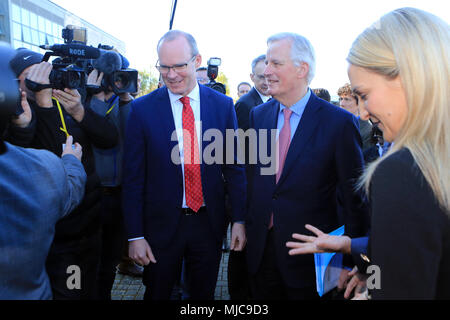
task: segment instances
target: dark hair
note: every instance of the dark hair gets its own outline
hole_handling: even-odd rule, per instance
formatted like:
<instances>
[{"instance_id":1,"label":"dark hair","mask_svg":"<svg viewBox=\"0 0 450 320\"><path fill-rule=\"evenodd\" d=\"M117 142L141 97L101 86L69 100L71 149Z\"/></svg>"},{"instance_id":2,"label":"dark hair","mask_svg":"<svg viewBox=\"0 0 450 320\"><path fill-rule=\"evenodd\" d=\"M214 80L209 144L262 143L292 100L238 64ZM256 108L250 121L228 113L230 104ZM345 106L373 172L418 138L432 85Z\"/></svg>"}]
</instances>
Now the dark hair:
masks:
<instances>
[{"instance_id":1,"label":"dark hair","mask_svg":"<svg viewBox=\"0 0 450 320\"><path fill-rule=\"evenodd\" d=\"M207 68L205 67L199 67L199 68L195 70L197 71L207 71Z\"/></svg>"},{"instance_id":2,"label":"dark hair","mask_svg":"<svg viewBox=\"0 0 450 320\"><path fill-rule=\"evenodd\" d=\"M252 86L247 82L242 82L238 84L237 88L239 91L239 87L242 85L248 85L251 89Z\"/></svg>"},{"instance_id":3,"label":"dark hair","mask_svg":"<svg viewBox=\"0 0 450 320\"><path fill-rule=\"evenodd\" d=\"M318 89L313 89L313 93L320 98L326 101L330 102L331 98L330 94L329 94L328 90L327 90L323 88L316 88Z\"/></svg>"}]
</instances>

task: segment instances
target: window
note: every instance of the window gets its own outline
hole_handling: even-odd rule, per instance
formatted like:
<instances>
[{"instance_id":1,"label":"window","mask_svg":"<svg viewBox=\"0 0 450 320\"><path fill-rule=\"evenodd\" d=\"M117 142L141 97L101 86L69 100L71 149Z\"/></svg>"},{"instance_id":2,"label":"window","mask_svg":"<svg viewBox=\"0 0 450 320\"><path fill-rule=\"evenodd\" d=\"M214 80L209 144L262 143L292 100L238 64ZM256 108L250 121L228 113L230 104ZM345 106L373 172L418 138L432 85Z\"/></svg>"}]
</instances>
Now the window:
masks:
<instances>
[{"instance_id":1,"label":"window","mask_svg":"<svg viewBox=\"0 0 450 320\"><path fill-rule=\"evenodd\" d=\"M38 17L38 30L44 32L45 32L45 19L43 17L39 16Z\"/></svg>"},{"instance_id":2,"label":"window","mask_svg":"<svg viewBox=\"0 0 450 320\"><path fill-rule=\"evenodd\" d=\"M17 40L22 40L22 34L21 25L19 23L13 22L13 38Z\"/></svg>"},{"instance_id":3,"label":"window","mask_svg":"<svg viewBox=\"0 0 450 320\"><path fill-rule=\"evenodd\" d=\"M32 29L31 31L32 41L33 44L38 46L41 45L39 38L39 35L37 30Z\"/></svg>"},{"instance_id":4,"label":"window","mask_svg":"<svg viewBox=\"0 0 450 320\"><path fill-rule=\"evenodd\" d=\"M38 19L37 15L31 12L30 13L30 26L35 29L38 29Z\"/></svg>"},{"instance_id":5,"label":"window","mask_svg":"<svg viewBox=\"0 0 450 320\"><path fill-rule=\"evenodd\" d=\"M20 9L17 5L13 4L12 5L12 17L13 21L20 22L21 22L21 16Z\"/></svg>"},{"instance_id":6,"label":"window","mask_svg":"<svg viewBox=\"0 0 450 320\"><path fill-rule=\"evenodd\" d=\"M30 43L32 42L31 39L31 31L29 27L23 26L22 27L23 37L23 41L26 42Z\"/></svg>"},{"instance_id":7,"label":"window","mask_svg":"<svg viewBox=\"0 0 450 320\"><path fill-rule=\"evenodd\" d=\"M21 10L22 21L21 19L22 23L23 24L27 26L30 26L30 15L29 11L23 8Z\"/></svg>"}]
</instances>

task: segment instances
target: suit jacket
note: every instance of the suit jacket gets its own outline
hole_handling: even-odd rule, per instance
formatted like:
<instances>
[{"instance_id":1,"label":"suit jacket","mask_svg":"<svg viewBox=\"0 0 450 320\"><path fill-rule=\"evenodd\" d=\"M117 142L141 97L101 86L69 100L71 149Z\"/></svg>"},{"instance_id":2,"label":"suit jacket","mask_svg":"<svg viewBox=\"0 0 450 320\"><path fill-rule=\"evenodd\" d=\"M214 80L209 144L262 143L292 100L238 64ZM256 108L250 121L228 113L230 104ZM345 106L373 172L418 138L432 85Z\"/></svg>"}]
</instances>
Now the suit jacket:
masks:
<instances>
[{"instance_id":1,"label":"suit jacket","mask_svg":"<svg viewBox=\"0 0 450 320\"><path fill-rule=\"evenodd\" d=\"M367 121L361 120L361 118L358 118L359 125L361 137L362 139L362 148L363 152L372 146L376 144L372 142L372 125Z\"/></svg>"},{"instance_id":2,"label":"suit jacket","mask_svg":"<svg viewBox=\"0 0 450 320\"><path fill-rule=\"evenodd\" d=\"M354 186L363 166L363 159L360 146L361 141L356 118L349 113L319 98L312 94L306 106L300 122L291 142L279 182L276 185L276 175L261 175L261 168L268 168L271 164L264 164L258 159L257 165L252 165L251 172L248 178L249 186L248 218L246 224L248 242L247 246L249 270L252 274L258 270L264 251L270 216L273 211L273 228L275 243L277 265L287 286L301 288L315 285L314 255L289 256L286 242L292 240L292 233L309 233L304 227L307 223L315 226L325 232L329 232L339 227L337 208L336 192L338 185L342 190L343 211L346 233L351 237L363 236L367 227L367 211L361 197L354 193ZM278 101L272 100L253 109L250 115L250 125L257 130L268 129L268 141L270 141L270 128L275 130L280 106ZM266 150L272 150L270 145ZM258 148L262 147L258 142Z\"/></svg>"},{"instance_id":3,"label":"suit jacket","mask_svg":"<svg viewBox=\"0 0 450 320\"><path fill-rule=\"evenodd\" d=\"M253 87L248 93L244 95L236 102L235 106L238 124L238 127L245 131L250 128L249 121L249 115L251 110L256 106L263 104L262 100L256 89Z\"/></svg>"},{"instance_id":4,"label":"suit jacket","mask_svg":"<svg viewBox=\"0 0 450 320\"><path fill-rule=\"evenodd\" d=\"M401 149L384 159L375 170L371 180L370 199L372 214L371 233L369 243L369 251L371 263L379 267L381 274L381 287L371 291L373 299L400 299L404 300L419 299L450 299L450 216L448 211L441 207L409 150Z\"/></svg>"},{"instance_id":5,"label":"suit jacket","mask_svg":"<svg viewBox=\"0 0 450 320\"><path fill-rule=\"evenodd\" d=\"M175 126L167 88L163 87L132 102L126 133L124 155L123 188L123 207L125 218L125 224L129 238L144 236L151 246L163 248L169 244L176 230L180 219L183 194L183 177L181 165L174 163L173 158L179 157L178 142L175 132ZM246 181L243 166L235 164L207 164L201 162L201 174L203 193L211 228L216 236L218 243L222 241L225 224L225 179L228 184L228 191L232 209L232 222L245 221ZM226 151L226 130L238 128L232 99L200 84L200 109L202 125L202 136L209 129L218 129L223 136L223 144L217 145ZM202 139L202 150L215 141L210 142ZM224 151L223 158L227 156Z\"/></svg>"}]
</instances>

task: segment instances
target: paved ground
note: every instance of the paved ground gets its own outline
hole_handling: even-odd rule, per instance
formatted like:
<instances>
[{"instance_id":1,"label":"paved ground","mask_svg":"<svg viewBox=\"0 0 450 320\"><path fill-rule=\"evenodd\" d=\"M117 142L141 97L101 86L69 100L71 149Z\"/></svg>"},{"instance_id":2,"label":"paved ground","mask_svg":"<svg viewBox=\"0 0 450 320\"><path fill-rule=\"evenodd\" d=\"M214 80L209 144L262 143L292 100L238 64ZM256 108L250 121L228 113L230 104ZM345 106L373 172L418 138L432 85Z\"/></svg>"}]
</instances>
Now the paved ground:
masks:
<instances>
[{"instance_id":1,"label":"paved ground","mask_svg":"<svg viewBox=\"0 0 450 320\"><path fill-rule=\"evenodd\" d=\"M142 283L142 278L124 275L117 273L116 276L112 292L112 300L142 300L144 294L145 288ZM229 293L228 294L227 275L228 261L229 253L223 253L220 266L215 294L215 300L230 300ZM176 299L174 292L173 299Z\"/></svg>"}]
</instances>

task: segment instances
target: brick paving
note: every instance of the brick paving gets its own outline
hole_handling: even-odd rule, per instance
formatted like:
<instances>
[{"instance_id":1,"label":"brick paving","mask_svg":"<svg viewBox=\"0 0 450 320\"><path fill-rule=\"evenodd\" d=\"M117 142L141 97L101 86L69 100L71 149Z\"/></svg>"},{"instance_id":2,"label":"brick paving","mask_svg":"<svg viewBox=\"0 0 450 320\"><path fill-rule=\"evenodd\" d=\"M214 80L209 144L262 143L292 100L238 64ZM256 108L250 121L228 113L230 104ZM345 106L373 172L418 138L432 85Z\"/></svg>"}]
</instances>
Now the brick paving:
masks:
<instances>
[{"instance_id":1,"label":"brick paving","mask_svg":"<svg viewBox=\"0 0 450 320\"><path fill-rule=\"evenodd\" d=\"M143 296L145 291L145 287L142 283L142 278L138 277L134 277L117 273L116 276L111 295L113 300L143 300ZM218 276L215 294L215 300L230 300L228 289L227 279L228 261L229 253L225 251L222 255ZM172 299L177 299L176 294L174 292ZM229 238L229 231L228 236Z\"/></svg>"}]
</instances>

